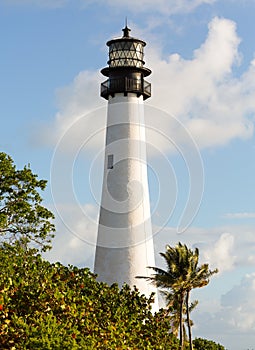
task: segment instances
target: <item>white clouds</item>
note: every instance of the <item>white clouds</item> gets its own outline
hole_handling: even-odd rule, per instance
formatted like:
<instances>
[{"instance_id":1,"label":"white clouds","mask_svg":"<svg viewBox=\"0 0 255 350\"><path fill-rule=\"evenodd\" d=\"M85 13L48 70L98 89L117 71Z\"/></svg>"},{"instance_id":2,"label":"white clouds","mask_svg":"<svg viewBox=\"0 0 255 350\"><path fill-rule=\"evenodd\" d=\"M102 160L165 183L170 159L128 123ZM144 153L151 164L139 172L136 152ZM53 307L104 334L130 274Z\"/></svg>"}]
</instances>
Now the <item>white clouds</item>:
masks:
<instances>
[{"instance_id":1,"label":"white clouds","mask_svg":"<svg viewBox=\"0 0 255 350\"><path fill-rule=\"evenodd\" d=\"M253 212L241 212L237 213L227 213L222 217L229 219L254 219L255 217L255 213Z\"/></svg>"},{"instance_id":2,"label":"white clouds","mask_svg":"<svg viewBox=\"0 0 255 350\"><path fill-rule=\"evenodd\" d=\"M254 334L255 326L254 287L255 273L251 273L243 277L241 281L227 292L222 295L220 304L216 301L214 293L205 302L199 303L198 309L194 313L193 318L195 325L194 333L198 336L216 340L222 344L228 349L234 350L247 349L251 349L255 342L255 338ZM212 287L214 282L212 280L208 288ZM224 279L220 282L224 285ZM225 279L229 278L226 274ZM209 293L209 289L205 292Z\"/></svg>"},{"instance_id":3,"label":"white clouds","mask_svg":"<svg viewBox=\"0 0 255 350\"><path fill-rule=\"evenodd\" d=\"M254 270L254 263L255 231L253 226L248 227L240 226L231 226L227 227L216 227L208 229L203 228L191 227L181 235L178 235L175 228L167 227L155 236L157 253L156 252L156 265L165 269L164 260L157 254L165 251L165 244L175 245L179 241L186 243L190 247L198 247L200 252L200 263L206 262L209 263L210 269L219 268L219 273L213 277L207 287L192 292L192 298L199 299L199 305L192 315L195 324L194 331L195 336L198 336L213 340L225 345L227 349L236 350L250 347L255 341L254 333L255 327L255 311L254 307L255 279L255 272L244 275L244 271L250 270ZM232 337L236 337L234 343Z\"/></svg>"},{"instance_id":4,"label":"white clouds","mask_svg":"<svg viewBox=\"0 0 255 350\"><path fill-rule=\"evenodd\" d=\"M192 60L185 60L175 53L166 60L161 60L155 52L151 54L153 77L153 97L149 103L159 106L182 121L189 130L201 148L222 145L235 138L246 138L251 136L253 132L253 125L249 118L250 114L255 114L255 91L253 82L255 77L253 65L239 79L233 76L233 66L239 62L238 46L240 42L236 32L236 26L234 22L223 18L214 18L209 24L209 29L207 39L195 52Z\"/></svg>"},{"instance_id":5,"label":"white clouds","mask_svg":"<svg viewBox=\"0 0 255 350\"><path fill-rule=\"evenodd\" d=\"M206 40L204 44L202 44L200 48L194 51L194 56L195 74L205 74L210 77L211 74L211 80L220 80L227 74L231 72L231 68L233 64L238 58L238 47L240 40L236 33L236 25L234 21L216 17L209 23L208 28L209 32Z\"/></svg>"},{"instance_id":6,"label":"white clouds","mask_svg":"<svg viewBox=\"0 0 255 350\"><path fill-rule=\"evenodd\" d=\"M212 244L208 244L208 246L202 251L203 259L208 262L212 269L214 268L218 268L220 273L223 273L224 271L231 270L234 266L235 261L236 259L234 249L234 236L229 233L223 233L216 242Z\"/></svg>"},{"instance_id":7,"label":"white clouds","mask_svg":"<svg viewBox=\"0 0 255 350\"><path fill-rule=\"evenodd\" d=\"M99 94L100 87L99 83L102 77L98 70L98 72L87 71L83 71L78 74L70 85L57 90L57 96L58 106L60 109L60 113L57 117L60 119L64 119L69 117L76 117L81 114L85 113L95 107L95 101L101 102L103 100L98 98ZM97 97L97 99L94 98Z\"/></svg>"},{"instance_id":8,"label":"white clouds","mask_svg":"<svg viewBox=\"0 0 255 350\"><path fill-rule=\"evenodd\" d=\"M126 0L122 1L116 0L104 0L104 2L111 6L115 8L129 9L131 11L140 12L144 12L153 11L154 13L158 12L158 13L170 15L171 14L191 12L196 8L204 4L213 4L216 0L177 0L179 1L173 0L159 0L156 2L153 0L142 0L138 1L134 0ZM102 3L103 1L101 0L97 0L93 2ZM87 3L87 0L84 1Z\"/></svg>"},{"instance_id":9,"label":"white clouds","mask_svg":"<svg viewBox=\"0 0 255 350\"><path fill-rule=\"evenodd\" d=\"M156 252L161 252L165 250L165 245L167 244L174 245L180 241L185 243L191 247L198 247L200 251L200 260L204 263L209 263L211 269L218 268L220 276L230 272L239 267L249 269L253 266L255 259L255 230L253 226L235 225L216 227L211 228L189 227L186 231L179 235L176 228L167 227L163 228L160 232L155 235ZM161 258L159 258L157 263L161 263ZM154 230L154 232L158 232L158 230Z\"/></svg>"},{"instance_id":10,"label":"white clouds","mask_svg":"<svg viewBox=\"0 0 255 350\"><path fill-rule=\"evenodd\" d=\"M57 210L55 223L57 232L53 241L53 246L52 250L44 254L45 257L51 261L59 261L64 264L72 264L76 266L87 266L93 268L94 255L97 233L97 209L90 204L86 204L82 206L77 202L75 205L55 203L55 211ZM87 215L83 214L87 212Z\"/></svg>"},{"instance_id":11,"label":"white clouds","mask_svg":"<svg viewBox=\"0 0 255 350\"><path fill-rule=\"evenodd\" d=\"M254 302L255 286L255 271L254 273L248 274L243 278L240 284L233 287L229 292L222 296L221 302L223 308L222 313L227 310L228 324L233 327L239 331L247 332L255 330L255 306Z\"/></svg>"},{"instance_id":12,"label":"white clouds","mask_svg":"<svg viewBox=\"0 0 255 350\"><path fill-rule=\"evenodd\" d=\"M64 137L65 139L65 150L71 151L76 146L79 148L83 144L86 139L90 138L96 132L105 127L106 110L102 116L102 110L98 109L101 106L106 105L99 96L100 80L102 80L98 72L83 71L78 74L70 85L57 90L57 101L59 110L55 117L55 120L49 125L44 126L40 131L40 139L42 143L47 144L54 145ZM102 134L100 138L93 139L95 149L102 145ZM96 112L96 117L93 116Z\"/></svg>"},{"instance_id":13,"label":"white clouds","mask_svg":"<svg viewBox=\"0 0 255 350\"><path fill-rule=\"evenodd\" d=\"M209 24L208 36L205 41L199 48L194 50L194 54L192 60L185 60L179 54L174 53L167 58L162 58L158 49L148 46L146 53L148 67L152 68L153 73L150 79L153 89L153 95L147 104L163 110L179 119L188 130L201 148L223 145L236 138L249 138L253 133L253 123L250 117L255 115L255 68L253 62L240 78L233 75L233 68L240 60L240 54L238 48L240 40L236 32L235 22L222 18L215 17ZM54 138L58 137L63 134L78 117L104 104L99 95L99 83L101 79L98 72L83 71L79 74L69 86L58 90L59 111L55 119L55 125L50 127L45 134L48 143L49 137L49 129L54 130ZM164 126L165 133L171 136L172 123L170 117ZM160 136L158 141L161 148ZM185 140L179 139L180 144ZM155 144L155 136L152 143ZM88 128L92 125L87 124Z\"/></svg>"},{"instance_id":14,"label":"white clouds","mask_svg":"<svg viewBox=\"0 0 255 350\"><path fill-rule=\"evenodd\" d=\"M239 240L236 237L236 232L234 227L228 229L230 233L226 233L224 227L217 227L210 229L206 229L194 227L190 227L181 235L177 234L176 228L170 228L168 227L163 229L160 233L155 236L155 240L157 252L161 252L165 250L165 244L175 245L180 241L193 248L198 247L200 252L200 263L208 263L211 269L218 268L221 275L225 272L233 269L238 261L242 259L237 260L238 251L237 250ZM239 251L239 256L246 255L245 251L246 247L242 246L242 250ZM245 233L241 239L245 242ZM252 250L250 247L250 254L252 254ZM246 256L246 261L242 263L248 263ZM158 259L158 263L160 263L160 259ZM249 242L249 237L246 238Z\"/></svg>"},{"instance_id":15,"label":"white clouds","mask_svg":"<svg viewBox=\"0 0 255 350\"><path fill-rule=\"evenodd\" d=\"M9 5L30 5L49 8L55 8L62 7L68 4L72 4L77 6L87 6L95 4L99 5L107 5L114 8L115 10L117 9L124 10L122 9L138 12L142 12L140 13L151 11L163 14L171 15L171 14L192 12L191 11L204 4L210 5L218 0L158 0L156 4L154 0L141 0L138 2L135 0L126 0L122 1L116 0L4 0L5 3Z\"/></svg>"}]
</instances>

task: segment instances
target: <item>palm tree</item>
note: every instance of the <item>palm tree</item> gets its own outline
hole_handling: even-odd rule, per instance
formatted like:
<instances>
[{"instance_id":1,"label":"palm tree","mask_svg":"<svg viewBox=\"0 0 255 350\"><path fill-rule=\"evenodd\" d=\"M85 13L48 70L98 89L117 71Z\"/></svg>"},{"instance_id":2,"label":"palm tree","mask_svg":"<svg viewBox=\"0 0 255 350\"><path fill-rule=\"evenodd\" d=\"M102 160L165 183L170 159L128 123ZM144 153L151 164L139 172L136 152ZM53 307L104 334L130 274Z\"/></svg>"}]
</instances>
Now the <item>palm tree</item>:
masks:
<instances>
[{"instance_id":1,"label":"palm tree","mask_svg":"<svg viewBox=\"0 0 255 350\"><path fill-rule=\"evenodd\" d=\"M185 271L187 263L186 262L185 249L183 249L183 245L180 243L176 247L166 246L166 253L159 253L164 258L167 265L167 269L165 270L155 267L148 267L155 271L150 277L138 276L136 277L140 278L144 278L152 282L155 286L168 293L169 301L173 294L177 300L178 298L178 304L179 308L178 312L179 316L179 327L180 349L183 349L183 345L184 341L183 336L183 312L185 293L186 295L185 284L186 275Z\"/></svg>"},{"instance_id":2,"label":"palm tree","mask_svg":"<svg viewBox=\"0 0 255 350\"><path fill-rule=\"evenodd\" d=\"M180 319L179 314L180 306L179 295L177 294L173 294L166 291L164 291L160 293L165 297L165 298L167 302L167 307L168 313L166 313L170 316L170 320L172 332L178 338L178 334L180 325ZM198 300L193 301L188 307L189 310L187 312L187 306L186 297L185 299L185 303L183 307L183 315L186 315L186 319L183 320L182 333L183 331L183 339L185 343L187 340L187 335L184 324L188 324L189 323L192 327L193 323L192 320L188 319L187 314L189 318L190 313L195 309L195 308L198 304Z\"/></svg>"},{"instance_id":3,"label":"palm tree","mask_svg":"<svg viewBox=\"0 0 255 350\"><path fill-rule=\"evenodd\" d=\"M190 284L186 291L186 296L185 300L186 308L187 322L189 338L189 346L190 350L193 350L191 329L190 314L191 309L189 305L189 299L191 290L196 288L200 288L206 286L209 282L212 275L218 272L218 269L214 269L213 271L209 270L209 265L207 264L203 264L200 266L198 266L199 255L199 251L197 247L194 252L190 251L191 257L190 261L189 274L190 272L189 280L189 284Z\"/></svg>"},{"instance_id":4,"label":"palm tree","mask_svg":"<svg viewBox=\"0 0 255 350\"><path fill-rule=\"evenodd\" d=\"M166 301L167 314L168 314L170 321L172 334L173 333L177 338L179 333L180 321L179 313L180 309L180 299L178 294L170 293L168 292L170 291L163 290L165 291L161 291L161 293L164 297ZM185 341L186 335L185 329L183 323L183 337ZM185 310L182 311L185 313Z\"/></svg>"},{"instance_id":5,"label":"palm tree","mask_svg":"<svg viewBox=\"0 0 255 350\"><path fill-rule=\"evenodd\" d=\"M168 302L168 308L175 299L176 307L178 304L179 326L180 350L183 350L184 343L183 318L184 307L185 306L187 318L186 320L188 328L190 350L192 350L192 340L191 327L189 297L192 289L205 286L209 283L209 278L219 270L210 271L208 264L204 264L200 267L198 266L199 256L199 252L198 247L193 251L186 246L179 242L174 248L169 245L166 246L166 253L159 253L165 260L168 269L164 270L156 267L148 267L155 271L150 277L138 276L138 278L145 278L151 282L157 287L161 289L164 293Z\"/></svg>"}]
</instances>

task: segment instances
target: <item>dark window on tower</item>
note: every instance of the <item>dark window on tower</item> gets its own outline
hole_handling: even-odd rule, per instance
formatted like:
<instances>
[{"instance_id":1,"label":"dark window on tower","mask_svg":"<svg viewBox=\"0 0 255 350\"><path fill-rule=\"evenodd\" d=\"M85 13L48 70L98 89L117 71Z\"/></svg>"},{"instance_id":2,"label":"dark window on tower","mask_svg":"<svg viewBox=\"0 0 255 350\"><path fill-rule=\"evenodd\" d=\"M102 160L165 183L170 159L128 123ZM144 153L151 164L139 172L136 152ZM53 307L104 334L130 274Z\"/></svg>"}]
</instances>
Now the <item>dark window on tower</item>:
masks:
<instances>
[{"instance_id":1,"label":"dark window on tower","mask_svg":"<svg viewBox=\"0 0 255 350\"><path fill-rule=\"evenodd\" d=\"M107 169L113 169L113 154L109 155L108 154L108 158Z\"/></svg>"}]
</instances>

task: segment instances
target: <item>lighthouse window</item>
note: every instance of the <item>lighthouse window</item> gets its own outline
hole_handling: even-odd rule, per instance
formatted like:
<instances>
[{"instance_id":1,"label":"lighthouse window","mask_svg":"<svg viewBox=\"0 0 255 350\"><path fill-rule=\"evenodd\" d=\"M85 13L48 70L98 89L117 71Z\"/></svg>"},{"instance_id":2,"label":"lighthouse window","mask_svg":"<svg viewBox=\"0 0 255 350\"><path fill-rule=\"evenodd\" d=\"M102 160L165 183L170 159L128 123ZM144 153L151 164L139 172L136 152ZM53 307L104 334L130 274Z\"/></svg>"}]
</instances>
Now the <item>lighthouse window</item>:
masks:
<instances>
[{"instance_id":1,"label":"lighthouse window","mask_svg":"<svg viewBox=\"0 0 255 350\"><path fill-rule=\"evenodd\" d=\"M108 154L108 158L107 169L113 169L113 154L109 155Z\"/></svg>"},{"instance_id":2,"label":"lighthouse window","mask_svg":"<svg viewBox=\"0 0 255 350\"><path fill-rule=\"evenodd\" d=\"M122 41L120 42L115 42L110 45L109 54L110 62L109 62L111 67L123 66L127 66L142 67L144 62L143 61L143 44L141 43L129 41Z\"/></svg>"}]
</instances>

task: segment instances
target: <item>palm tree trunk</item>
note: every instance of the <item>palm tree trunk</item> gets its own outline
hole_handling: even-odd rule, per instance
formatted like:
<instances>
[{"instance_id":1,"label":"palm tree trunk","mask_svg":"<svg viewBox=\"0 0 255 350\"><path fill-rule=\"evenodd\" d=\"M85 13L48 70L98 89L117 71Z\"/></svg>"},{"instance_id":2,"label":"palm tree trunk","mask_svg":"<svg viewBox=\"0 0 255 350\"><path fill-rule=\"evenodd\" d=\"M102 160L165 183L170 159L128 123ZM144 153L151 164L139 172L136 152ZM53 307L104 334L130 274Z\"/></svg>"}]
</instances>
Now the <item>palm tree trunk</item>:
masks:
<instances>
[{"instance_id":1,"label":"palm tree trunk","mask_svg":"<svg viewBox=\"0 0 255 350\"><path fill-rule=\"evenodd\" d=\"M179 331L180 343L179 350L183 350L184 341L183 340L183 309L184 299L184 295L185 294L181 293L180 303L179 318L180 323L179 327Z\"/></svg>"},{"instance_id":2,"label":"palm tree trunk","mask_svg":"<svg viewBox=\"0 0 255 350\"><path fill-rule=\"evenodd\" d=\"M189 344L189 350L193 350L192 339L191 327L190 320L189 303L189 296L190 292L188 289L186 296L186 307L187 323L188 328Z\"/></svg>"}]
</instances>

